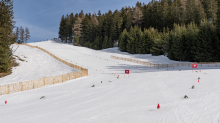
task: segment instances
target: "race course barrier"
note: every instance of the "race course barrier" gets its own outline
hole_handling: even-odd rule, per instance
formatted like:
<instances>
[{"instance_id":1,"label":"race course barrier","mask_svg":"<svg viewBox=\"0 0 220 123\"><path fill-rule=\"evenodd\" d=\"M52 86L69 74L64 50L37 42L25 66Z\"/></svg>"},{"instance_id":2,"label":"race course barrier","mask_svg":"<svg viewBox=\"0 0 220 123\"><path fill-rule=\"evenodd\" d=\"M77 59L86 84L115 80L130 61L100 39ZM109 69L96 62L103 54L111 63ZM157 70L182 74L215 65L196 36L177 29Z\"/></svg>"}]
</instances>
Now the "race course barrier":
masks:
<instances>
[{"instance_id":1,"label":"race course barrier","mask_svg":"<svg viewBox=\"0 0 220 123\"><path fill-rule=\"evenodd\" d=\"M183 66L188 67L192 67L192 63L188 62L184 63L185 62L180 63L164 64L156 64L148 62L146 62L134 59L128 58L119 57L111 55L111 58L115 59L120 60L128 61L140 64L152 67L164 68L173 67L179 67ZM197 66L200 67L198 66L205 67L220 67L220 62L197 62Z\"/></svg>"}]
</instances>

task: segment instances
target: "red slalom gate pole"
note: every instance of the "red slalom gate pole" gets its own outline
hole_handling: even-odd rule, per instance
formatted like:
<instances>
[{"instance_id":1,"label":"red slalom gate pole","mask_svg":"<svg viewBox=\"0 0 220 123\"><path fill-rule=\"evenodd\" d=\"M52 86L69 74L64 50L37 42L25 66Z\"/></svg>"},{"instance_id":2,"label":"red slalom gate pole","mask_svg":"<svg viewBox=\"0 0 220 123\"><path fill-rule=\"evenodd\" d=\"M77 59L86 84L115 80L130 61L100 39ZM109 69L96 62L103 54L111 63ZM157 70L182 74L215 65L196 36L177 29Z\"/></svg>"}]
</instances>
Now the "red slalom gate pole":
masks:
<instances>
[{"instance_id":1,"label":"red slalom gate pole","mask_svg":"<svg viewBox=\"0 0 220 123\"><path fill-rule=\"evenodd\" d=\"M101 82L102 84L102 81Z\"/></svg>"},{"instance_id":2,"label":"red slalom gate pole","mask_svg":"<svg viewBox=\"0 0 220 123\"><path fill-rule=\"evenodd\" d=\"M125 75L124 73L124 77L125 79ZM125 68L125 70L126 70L126 69Z\"/></svg>"},{"instance_id":3,"label":"red slalom gate pole","mask_svg":"<svg viewBox=\"0 0 220 123\"><path fill-rule=\"evenodd\" d=\"M7 100L5 100L5 104L7 104Z\"/></svg>"},{"instance_id":4,"label":"red slalom gate pole","mask_svg":"<svg viewBox=\"0 0 220 123\"><path fill-rule=\"evenodd\" d=\"M129 73L128 77L129 79L130 72ZM129 71L130 71L130 67L129 66Z\"/></svg>"}]
</instances>

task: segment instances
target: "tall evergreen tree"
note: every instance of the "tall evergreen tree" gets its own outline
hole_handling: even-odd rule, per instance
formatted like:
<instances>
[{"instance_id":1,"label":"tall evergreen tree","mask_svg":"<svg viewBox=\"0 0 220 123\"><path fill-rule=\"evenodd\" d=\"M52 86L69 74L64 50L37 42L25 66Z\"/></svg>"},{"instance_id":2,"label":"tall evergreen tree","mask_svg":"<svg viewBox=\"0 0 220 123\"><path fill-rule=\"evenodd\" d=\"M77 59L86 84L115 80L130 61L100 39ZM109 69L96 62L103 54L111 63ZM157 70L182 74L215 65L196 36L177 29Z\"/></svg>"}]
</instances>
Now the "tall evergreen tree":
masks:
<instances>
[{"instance_id":1,"label":"tall evergreen tree","mask_svg":"<svg viewBox=\"0 0 220 123\"><path fill-rule=\"evenodd\" d=\"M152 42L152 46L150 50L150 53L153 55L157 55L155 56L159 55L163 55L164 54L162 50L163 46L162 48L163 41L163 37L162 33L158 33L158 31L157 30L152 28L151 30L150 28L150 32L151 34L150 39L151 41L149 42Z\"/></svg>"},{"instance_id":2,"label":"tall evergreen tree","mask_svg":"<svg viewBox=\"0 0 220 123\"><path fill-rule=\"evenodd\" d=\"M31 37L30 34L29 29L27 27L25 28L24 37L25 43L27 43L27 42L30 38Z\"/></svg>"},{"instance_id":3,"label":"tall evergreen tree","mask_svg":"<svg viewBox=\"0 0 220 123\"><path fill-rule=\"evenodd\" d=\"M123 32L121 34L119 40L119 47L122 52L126 52L127 50L127 43L129 36L128 38L129 35L126 29L126 27Z\"/></svg>"},{"instance_id":4,"label":"tall evergreen tree","mask_svg":"<svg viewBox=\"0 0 220 123\"><path fill-rule=\"evenodd\" d=\"M19 32L20 34L19 29L17 26L16 28L15 34L16 38L16 42L18 42L19 38Z\"/></svg>"},{"instance_id":5,"label":"tall evergreen tree","mask_svg":"<svg viewBox=\"0 0 220 123\"><path fill-rule=\"evenodd\" d=\"M140 7L140 5L138 6L136 6L133 11L133 16L132 23L135 25L139 25L137 26L142 27L143 22L144 18L143 12L142 11Z\"/></svg>"},{"instance_id":6,"label":"tall evergreen tree","mask_svg":"<svg viewBox=\"0 0 220 123\"><path fill-rule=\"evenodd\" d=\"M110 36L113 40L117 40L118 39L117 28L117 24L119 16L117 9L113 14L113 17L112 22L110 28L110 32L111 32Z\"/></svg>"},{"instance_id":7,"label":"tall evergreen tree","mask_svg":"<svg viewBox=\"0 0 220 123\"><path fill-rule=\"evenodd\" d=\"M9 56L7 54L10 50L10 45L16 41L14 40L12 40L12 30L14 27L13 15L13 2L10 0L1 0L0 5L0 38L0 73L4 72L8 72L9 71L9 67L11 62L10 63Z\"/></svg>"},{"instance_id":8,"label":"tall evergreen tree","mask_svg":"<svg viewBox=\"0 0 220 123\"><path fill-rule=\"evenodd\" d=\"M76 46L80 46L79 42L79 38L76 34L73 39L73 44Z\"/></svg>"},{"instance_id":9,"label":"tall evergreen tree","mask_svg":"<svg viewBox=\"0 0 220 123\"><path fill-rule=\"evenodd\" d=\"M104 49L108 48L108 38L109 37L105 36L103 42L102 49Z\"/></svg>"},{"instance_id":10,"label":"tall evergreen tree","mask_svg":"<svg viewBox=\"0 0 220 123\"><path fill-rule=\"evenodd\" d=\"M19 33L20 37L21 43L24 43L24 30L21 25L20 30L20 35Z\"/></svg>"},{"instance_id":11,"label":"tall evergreen tree","mask_svg":"<svg viewBox=\"0 0 220 123\"><path fill-rule=\"evenodd\" d=\"M209 23L207 20L204 20L200 27L199 28L198 36L197 41L196 54L194 59L197 61L204 61L206 62L217 61L219 56L216 55L220 53L218 53L219 41L216 34L216 29L214 25Z\"/></svg>"},{"instance_id":12,"label":"tall evergreen tree","mask_svg":"<svg viewBox=\"0 0 220 123\"><path fill-rule=\"evenodd\" d=\"M59 31L58 35L59 33L59 38L61 38L62 42L64 40L65 36L65 19L64 14L61 19L59 29Z\"/></svg>"},{"instance_id":13,"label":"tall evergreen tree","mask_svg":"<svg viewBox=\"0 0 220 123\"><path fill-rule=\"evenodd\" d=\"M131 8L129 7L125 9L126 11L126 20L125 27L127 31L129 31L132 25L132 17Z\"/></svg>"}]
</instances>

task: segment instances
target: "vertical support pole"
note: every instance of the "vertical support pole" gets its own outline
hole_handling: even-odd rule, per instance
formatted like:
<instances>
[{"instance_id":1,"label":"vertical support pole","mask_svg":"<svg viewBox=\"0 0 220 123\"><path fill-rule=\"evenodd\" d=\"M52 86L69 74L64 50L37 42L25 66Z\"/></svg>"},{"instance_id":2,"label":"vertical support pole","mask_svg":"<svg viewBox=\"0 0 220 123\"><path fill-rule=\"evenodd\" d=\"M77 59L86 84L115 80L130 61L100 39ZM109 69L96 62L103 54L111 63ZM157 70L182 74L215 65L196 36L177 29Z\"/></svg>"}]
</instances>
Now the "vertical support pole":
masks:
<instances>
[{"instance_id":1,"label":"vertical support pole","mask_svg":"<svg viewBox=\"0 0 220 123\"><path fill-rule=\"evenodd\" d=\"M128 77L129 79L130 71L130 66L129 68L129 73Z\"/></svg>"}]
</instances>

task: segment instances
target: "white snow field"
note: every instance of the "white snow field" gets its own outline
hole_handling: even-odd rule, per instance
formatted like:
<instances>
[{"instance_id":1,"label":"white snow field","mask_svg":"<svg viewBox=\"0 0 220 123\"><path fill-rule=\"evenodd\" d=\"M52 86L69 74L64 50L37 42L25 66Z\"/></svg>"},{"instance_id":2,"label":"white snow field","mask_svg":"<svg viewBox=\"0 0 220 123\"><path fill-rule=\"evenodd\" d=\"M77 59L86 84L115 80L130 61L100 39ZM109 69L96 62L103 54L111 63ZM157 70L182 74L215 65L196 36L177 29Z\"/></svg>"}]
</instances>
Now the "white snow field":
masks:
<instances>
[{"instance_id":1,"label":"white snow field","mask_svg":"<svg viewBox=\"0 0 220 123\"><path fill-rule=\"evenodd\" d=\"M123 54L116 48L112 48L98 51L83 47L78 47L68 44L52 41L44 41L46 42L30 43L28 44L41 47L57 56L65 60L89 69L89 76L76 79L63 83L47 86L37 89L0 96L0 122L3 123L216 123L220 122L220 87L219 68L215 67L209 67L199 68L200 72L192 72L192 68L188 67L162 68L158 69L149 67L126 61L115 60L110 58L111 55L119 56ZM163 56L147 56L141 58L147 61L155 61L155 63L174 63ZM40 65L39 69L32 69L27 74L37 71L42 72L45 76L48 73L43 70L47 66L40 62L35 62L34 66ZM33 51L35 55L43 55L31 48L24 48L23 50L28 49L29 53ZM28 64L19 66L15 69L30 69ZM130 75L124 76L124 70L130 68ZM30 62L35 58L28 56ZM157 109L158 102L160 105L160 110ZM135 58L135 55L130 55L130 58ZM186 94L189 98L187 99L183 98ZM21 74L17 74L17 78L20 78ZM6 77L4 81L12 79ZM40 100L41 95L46 97ZM198 77L202 78L198 83ZM49 60L48 56L44 61ZM4 104L7 99L8 104ZM190 88L194 85L194 89ZM28 78L23 77L24 80ZM119 80L117 77L119 74ZM95 85L95 87L90 86Z\"/></svg>"},{"instance_id":2,"label":"white snow field","mask_svg":"<svg viewBox=\"0 0 220 123\"><path fill-rule=\"evenodd\" d=\"M14 54L17 62L19 63L19 67L16 67L12 68L12 74L3 78L0 78L0 85L3 85L17 82L21 82L26 81L39 79L45 77L50 77L64 74L77 71L77 70L71 67L60 62L46 53L36 48L32 48L24 45L20 45L19 48L18 45L13 44L12 46L14 51L17 47L18 47ZM18 57L23 60L25 61L18 60Z\"/></svg>"}]
</instances>

